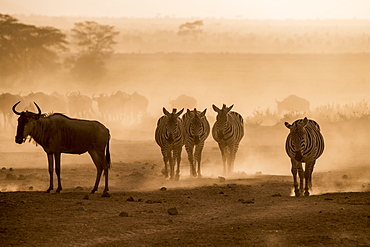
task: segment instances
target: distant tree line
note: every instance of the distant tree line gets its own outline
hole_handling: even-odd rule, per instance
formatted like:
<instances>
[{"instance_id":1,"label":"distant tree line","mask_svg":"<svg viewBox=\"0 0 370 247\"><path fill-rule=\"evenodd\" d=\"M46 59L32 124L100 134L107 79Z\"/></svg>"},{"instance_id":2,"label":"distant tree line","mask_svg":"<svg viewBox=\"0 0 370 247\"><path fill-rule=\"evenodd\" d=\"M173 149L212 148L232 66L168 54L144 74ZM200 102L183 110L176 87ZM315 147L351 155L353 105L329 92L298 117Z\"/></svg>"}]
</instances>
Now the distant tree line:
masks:
<instances>
[{"instance_id":1,"label":"distant tree line","mask_svg":"<svg viewBox=\"0 0 370 247\"><path fill-rule=\"evenodd\" d=\"M39 27L22 23L10 15L0 14L0 79L6 84L11 84L15 80L19 80L31 82L33 77L38 74L53 74L64 64L60 60L60 53L68 51L68 47L67 36L61 30L51 27ZM75 27L71 30L73 43L78 49L77 55L68 57L64 62L70 69L71 74L75 77L80 80L91 82L96 82L104 76L105 72L105 62L113 52L112 46L115 44L115 39L118 34L115 30L113 26L105 25L101 25L92 21L75 23Z\"/></svg>"},{"instance_id":2,"label":"distant tree line","mask_svg":"<svg viewBox=\"0 0 370 247\"><path fill-rule=\"evenodd\" d=\"M58 67L57 58L57 51L66 51L66 35L59 30L51 27L38 27L21 23L16 19L8 15L0 14L0 75L3 81L9 78L21 77L25 79L30 77L32 74L42 70L50 72L54 71Z\"/></svg>"},{"instance_id":3,"label":"distant tree line","mask_svg":"<svg viewBox=\"0 0 370 247\"><path fill-rule=\"evenodd\" d=\"M29 82L42 75L54 75L59 71L66 70L68 75L77 80L89 83L96 83L104 78L107 73L106 63L114 52L131 53L184 52L195 52L218 53L222 52L237 53L355 53L370 52L370 22L346 22L340 25L341 22L295 22L291 25L286 22L211 20L160 19L146 20L136 20L126 19L110 20L115 26L100 24L96 21L76 21L71 29L63 30L48 26L39 26L22 23L14 17L4 14L0 14L0 78L3 84L11 85L15 80ZM42 17L39 23L53 23L50 18Z\"/></svg>"}]
</instances>

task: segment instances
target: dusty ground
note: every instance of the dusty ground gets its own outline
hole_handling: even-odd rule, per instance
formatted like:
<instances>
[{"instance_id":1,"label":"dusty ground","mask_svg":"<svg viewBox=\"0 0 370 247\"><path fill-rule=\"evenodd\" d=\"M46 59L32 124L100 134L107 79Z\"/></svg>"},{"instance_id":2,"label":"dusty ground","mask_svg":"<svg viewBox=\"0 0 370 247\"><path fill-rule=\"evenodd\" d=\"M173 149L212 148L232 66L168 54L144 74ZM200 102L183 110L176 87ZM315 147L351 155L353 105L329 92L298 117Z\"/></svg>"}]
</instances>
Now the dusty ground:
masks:
<instances>
[{"instance_id":1,"label":"dusty ground","mask_svg":"<svg viewBox=\"0 0 370 247\"><path fill-rule=\"evenodd\" d=\"M20 245L25 246L370 246L370 203L369 166L360 167L329 172L314 172L314 190L313 196L296 198L291 196L292 179L289 174L290 166L286 156L282 161L285 165L286 175L265 175L265 173L247 173L238 171L233 177L220 178L221 167L215 164L219 158L218 150L212 145L205 148L203 176L201 179L190 178L185 152L183 154L183 165L181 181L166 181L161 173L163 167L158 147L152 141L132 142L113 140L111 146L113 163L110 172L110 198L101 198L102 182L97 194L89 195L95 179L95 169L88 156L64 155L62 173L63 190L60 194L44 193L48 186L48 177L45 155L40 147L35 148L32 144L24 144L11 152L3 145L0 153L1 163L6 169L0 171L0 240L2 246ZM168 209L177 208L177 214L170 216ZM242 154L248 155L248 151L241 149L239 161ZM264 155L271 154L265 146Z\"/></svg>"}]
</instances>

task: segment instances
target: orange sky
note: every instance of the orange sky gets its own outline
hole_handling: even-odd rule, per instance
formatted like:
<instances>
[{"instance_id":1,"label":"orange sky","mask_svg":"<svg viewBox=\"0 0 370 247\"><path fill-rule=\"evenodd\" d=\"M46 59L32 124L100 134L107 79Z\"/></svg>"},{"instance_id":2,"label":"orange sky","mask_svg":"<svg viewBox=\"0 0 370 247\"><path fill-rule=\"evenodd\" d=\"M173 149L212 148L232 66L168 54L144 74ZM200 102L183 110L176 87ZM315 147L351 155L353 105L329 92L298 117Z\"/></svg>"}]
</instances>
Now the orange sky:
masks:
<instances>
[{"instance_id":1,"label":"orange sky","mask_svg":"<svg viewBox=\"0 0 370 247\"><path fill-rule=\"evenodd\" d=\"M366 0L260 0L209 0L187 1L159 0L80 0L0 0L0 5L1 13L12 14L36 14L56 16L99 16L122 17L154 17L158 16L181 17L198 17L235 18L258 19L351 19L355 18L360 19L370 19L370 1Z\"/></svg>"}]
</instances>

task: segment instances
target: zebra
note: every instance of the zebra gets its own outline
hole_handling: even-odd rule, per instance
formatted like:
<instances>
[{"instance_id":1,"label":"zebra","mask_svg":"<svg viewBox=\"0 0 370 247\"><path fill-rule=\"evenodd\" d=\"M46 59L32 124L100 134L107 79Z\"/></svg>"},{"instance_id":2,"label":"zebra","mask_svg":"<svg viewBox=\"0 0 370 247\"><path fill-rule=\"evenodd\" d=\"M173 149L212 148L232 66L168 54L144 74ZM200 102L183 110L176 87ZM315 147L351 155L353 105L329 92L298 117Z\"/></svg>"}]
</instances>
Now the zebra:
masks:
<instances>
[{"instance_id":1,"label":"zebra","mask_svg":"<svg viewBox=\"0 0 370 247\"><path fill-rule=\"evenodd\" d=\"M223 170L224 174L229 174L233 172L234 166L235 157L239 147L239 144L242 139L244 135L244 127L243 120L242 116L238 113L231 110L234 105L227 107L224 103L222 109L220 109L216 106L212 105L214 111L218 113L217 117L212 129L212 135L214 139L218 144L221 152L223 163ZM225 165L227 161L227 166Z\"/></svg>"},{"instance_id":2,"label":"zebra","mask_svg":"<svg viewBox=\"0 0 370 247\"><path fill-rule=\"evenodd\" d=\"M314 120L310 120L306 117L303 119L298 119L290 125L289 123L285 122L285 126L291 131L287 137L285 147L287 155L290 157L292 166L291 171L293 176L294 182L295 196L299 197L303 192L303 181L305 178L304 196L310 196L309 190L312 190L312 174L316 161L322 154L324 150L324 139L320 131L320 127ZM297 172L300 179L300 185L298 188L297 176ZM305 163L305 171L302 167L302 163Z\"/></svg>"},{"instance_id":3,"label":"zebra","mask_svg":"<svg viewBox=\"0 0 370 247\"><path fill-rule=\"evenodd\" d=\"M155 139L156 143L160 146L165 166L164 171L165 177L168 178L168 164L169 162L170 174L170 179L179 180L180 174L180 168L181 156L182 148L184 144L185 134L183 123L179 117L182 113L184 109L178 112L174 107L172 113L168 112L163 106L163 112L165 115L159 118L155 132ZM176 176L175 173L175 161L177 163Z\"/></svg>"},{"instance_id":4,"label":"zebra","mask_svg":"<svg viewBox=\"0 0 370 247\"><path fill-rule=\"evenodd\" d=\"M205 141L208 137L210 133L210 126L208 121L205 115L207 110L206 108L203 112L197 111L195 107L193 111L188 109L186 114L183 115L182 119L184 124L185 132L185 147L188 155L188 159L190 164L190 174L194 177L201 177L201 171L200 167L201 161L201 156ZM198 163L198 169L196 169L196 163ZM195 147L195 153L194 150L194 145Z\"/></svg>"}]
</instances>

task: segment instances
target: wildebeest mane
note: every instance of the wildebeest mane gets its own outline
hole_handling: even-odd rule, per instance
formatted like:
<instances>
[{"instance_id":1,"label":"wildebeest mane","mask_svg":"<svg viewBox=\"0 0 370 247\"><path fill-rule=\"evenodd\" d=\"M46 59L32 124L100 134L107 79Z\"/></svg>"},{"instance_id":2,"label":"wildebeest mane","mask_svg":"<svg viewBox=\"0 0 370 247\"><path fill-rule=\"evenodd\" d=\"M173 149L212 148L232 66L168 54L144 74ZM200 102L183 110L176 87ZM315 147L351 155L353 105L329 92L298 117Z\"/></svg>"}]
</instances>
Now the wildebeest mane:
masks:
<instances>
[{"instance_id":1,"label":"wildebeest mane","mask_svg":"<svg viewBox=\"0 0 370 247\"><path fill-rule=\"evenodd\" d=\"M86 133L86 124L93 121L77 119L71 118L63 114L59 113L53 113L49 114L43 114L39 120L35 122L35 126L30 134L36 142L42 146L47 145L51 137L60 134L62 148L68 148L75 145L83 139L86 143L87 142L91 143L92 140L86 140L92 136L90 135L83 135L83 133Z\"/></svg>"}]
</instances>

